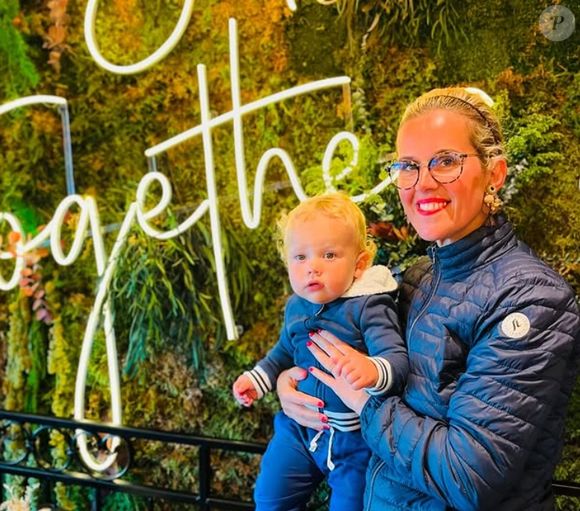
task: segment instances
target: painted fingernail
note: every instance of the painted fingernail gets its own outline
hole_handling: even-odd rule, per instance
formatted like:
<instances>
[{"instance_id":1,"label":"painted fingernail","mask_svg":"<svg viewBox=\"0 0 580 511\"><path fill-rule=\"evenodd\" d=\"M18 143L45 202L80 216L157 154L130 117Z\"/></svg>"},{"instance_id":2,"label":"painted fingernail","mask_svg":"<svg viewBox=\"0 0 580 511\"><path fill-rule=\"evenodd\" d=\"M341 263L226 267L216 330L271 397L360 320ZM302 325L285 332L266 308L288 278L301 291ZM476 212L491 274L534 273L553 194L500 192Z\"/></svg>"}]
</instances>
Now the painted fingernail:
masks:
<instances>
[{"instance_id":1,"label":"painted fingernail","mask_svg":"<svg viewBox=\"0 0 580 511\"><path fill-rule=\"evenodd\" d=\"M317 332L311 331L310 330L308 334L309 336L310 337L311 337Z\"/></svg>"},{"instance_id":2,"label":"painted fingernail","mask_svg":"<svg viewBox=\"0 0 580 511\"><path fill-rule=\"evenodd\" d=\"M309 367L308 370L309 372L313 372L314 371L314 367Z\"/></svg>"},{"instance_id":3,"label":"painted fingernail","mask_svg":"<svg viewBox=\"0 0 580 511\"><path fill-rule=\"evenodd\" d=\"M311 341L307 341L306 344L307 347L311 346L313 343Z\"/></svg>"},{"instance_id":4,"label":"painted fingernail","mask_svg":"<svg viewBox=\"0 0 580 511\"><path fill-rule=\"evenodd\" d=\"M320 334L321 331L322 333L322 329L318 328L320 329L316 329L316 333Z\"/></svg>"},{"instance_id":5,"label":"painted fingernail","mask_svg":"<svg viewBox=\"0 0 580 511\"><path fill-rule=\"evenodd\" d=\"M322 408L324 407L324 403L321 401L320 400L317 404L317 407Z\"/></svg>"},{"instance_id":6,"label":"painted fingernail","mask_svg":"<svg viewBox=\"0 0 580 511\"><path fill-rule=\"evenodd\" d=\"M328 422L328 418L326 416L322 416L321 419L321 420L323 423L327 423Z\"/></svg>"},{"instance_id":7,"label":"painted fingernail","mask_svg":"<svg viewBox=\"0 0 580 511\"><path fill-rule=\"evenodd\" d=\"M329 430L330 428L330 426L326 424L324 424L323 427L324 430Z\"/></svg>"}]
</instances>

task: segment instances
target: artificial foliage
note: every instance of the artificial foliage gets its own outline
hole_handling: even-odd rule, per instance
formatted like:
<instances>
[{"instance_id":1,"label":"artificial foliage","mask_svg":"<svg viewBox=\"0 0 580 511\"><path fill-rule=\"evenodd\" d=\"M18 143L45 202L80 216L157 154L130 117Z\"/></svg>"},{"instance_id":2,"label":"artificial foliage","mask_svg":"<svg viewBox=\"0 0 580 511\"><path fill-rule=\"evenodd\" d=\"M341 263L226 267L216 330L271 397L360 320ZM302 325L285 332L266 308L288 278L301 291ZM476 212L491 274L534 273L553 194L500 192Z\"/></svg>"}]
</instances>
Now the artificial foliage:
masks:
<instances>
[{"instance_id":1,"label":"artificial foliage","mask_svg":"<svg viewBox=\"0 0 580 511\"><path fill-rule=\"evenodd\" d=\"M506 212L521 237L580 293L580 215L577 208L580 149L578 31L559 43L544 38L537 28L541 11L552 3L544 0L477 1L377 0L301 1L293 14L282 0L197 0L187 30L169 55L147 71L134 75L115 75L98 67L88 53L82 29L86 0L6 0L0 7L0 104L31 93L66 97L70 111L75 183L78 193L95 197L109 253L120 225L148 165L143 151L200 123L198 64L206 65L211 113L214 117L231 110L228 18L238 20L241 100L244 104L302 83L340 75L351 76L350 88L328 90L290 99L242 117L248 190L238 190L231 122L213 130L213 148L226 269L239 340L227 341L218 299L210 229L207 217L176 238L156 241L134 226L119 258L108 296L113 307L119 355L124 425L263 442L268 440L278 402L271 394L247 411L238 408L229 390L235 377L267 352L277 338L284 304L291 290L275 245L277 216L297 204L285 167L274 159L267 169L260 226L252 231L241 220L240 196L252 196L257 164L266 150L279 146L290 155L307 195L324 191L321 163L326 145L339 130L351 129L361 141L358 166L335 186L352 194L367 190L386 176L385 167L394 152L398 119L407 103L430 88L461 83L482 88L494 98L505 132L511 174L502 193ZM18 289L0 294L0 404L4 409L71 417L80 348L98 281L91 239L85 239L83 253L71 266L59 267L45 250L31 255ZM47 223L66 194L61 119L57 109L38 106L0 116L0 210L15 213L31 237ZM145 58L169 37L180 14L183 1L110 0L99 4L95 32L103 57L116 64L130 64ZM158 157L157 166L172 184L172 206L153 222L159 230L168 230L183 222L207 196L203 146L198 136ZM395 190L391 187L361 204L378 247L377 261L401 272L423 254L426 246L407 224ZM138 444L131 480L185 491L195 489L199 478L193 450L145 442ZM215 455L213 490L224 496L250 498L260 457ZM86 418L110 421L107 361L103 331L95 337L86 385ZM555 477L580 481L580 393L577 389L570 404L565 448ZM53 491L59 510L86 509L91 499L90 490L57 484ZM36 503L41 489L38 482L6 477L11 497ZM105 509L134 511L149 508L144 499L112 493L105 498ZM335 178L353 157L352 147L340 144L329 169ZM63 229L63 245L69 248L79 215L72 207ZM56 465L66 458L65 440L55 433L50 442ZM8 225L0 223L0 249L15 249ZM560 497L558 509L577 509L578 501ZM6 279L14 263L0 258L0 272ZM154 509L188 509L162 501ZM151 190L146 203L155 205L159 190Z\"/></svg>"}]
</instances>

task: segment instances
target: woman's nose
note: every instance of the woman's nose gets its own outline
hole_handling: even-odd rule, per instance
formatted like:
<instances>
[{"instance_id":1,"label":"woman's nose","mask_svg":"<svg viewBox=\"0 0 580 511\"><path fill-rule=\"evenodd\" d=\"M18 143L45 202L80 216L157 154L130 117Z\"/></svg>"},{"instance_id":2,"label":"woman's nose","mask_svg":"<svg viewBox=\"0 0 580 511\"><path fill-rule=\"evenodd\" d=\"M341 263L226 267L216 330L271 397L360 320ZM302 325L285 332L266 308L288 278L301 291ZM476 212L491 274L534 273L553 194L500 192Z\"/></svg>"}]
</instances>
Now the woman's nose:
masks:
<instances>
[{"instance_id":1,"label":"woman's nose","mask_svg":"<svg viewBox=\"0 0 580 511\"><path fill-rule=\"evenodd\" d=\"M416 189L434 189L438 187L439 183L434 179L426 165L424 167L422 164L419 170L419 175L418 180L415 186Z\"/></svg>"}]
</instances>

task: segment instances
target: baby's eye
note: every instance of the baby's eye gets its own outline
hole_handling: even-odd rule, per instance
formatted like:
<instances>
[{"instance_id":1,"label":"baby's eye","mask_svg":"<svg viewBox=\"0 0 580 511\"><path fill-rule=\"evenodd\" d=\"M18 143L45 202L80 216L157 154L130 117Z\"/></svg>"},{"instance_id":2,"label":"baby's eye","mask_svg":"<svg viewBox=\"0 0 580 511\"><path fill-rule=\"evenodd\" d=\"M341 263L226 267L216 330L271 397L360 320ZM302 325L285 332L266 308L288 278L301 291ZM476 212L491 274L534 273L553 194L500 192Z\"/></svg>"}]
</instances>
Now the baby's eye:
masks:
<instances>
[{"instance_id":1,"label":"baby's eye","mask_svg":"<svg viewBox=\"0 0 580 511\"><path fill-rule=\"evenodd\" d=\"M305 259L305 255L301 254L298 254L294 256L294 259L297 261L304 261Z\"/></svg>"},{"instance_id":2,"label":"baby's eye","mask_svg":"<svg viewBox=\"0 0 580 511\"><path fill-rule=\"evenodd\" d=\"M328 252L324 254L324 258L328 260L332 260L336 258L336 254L333 252Z\"/></svg>"}]
</instances>

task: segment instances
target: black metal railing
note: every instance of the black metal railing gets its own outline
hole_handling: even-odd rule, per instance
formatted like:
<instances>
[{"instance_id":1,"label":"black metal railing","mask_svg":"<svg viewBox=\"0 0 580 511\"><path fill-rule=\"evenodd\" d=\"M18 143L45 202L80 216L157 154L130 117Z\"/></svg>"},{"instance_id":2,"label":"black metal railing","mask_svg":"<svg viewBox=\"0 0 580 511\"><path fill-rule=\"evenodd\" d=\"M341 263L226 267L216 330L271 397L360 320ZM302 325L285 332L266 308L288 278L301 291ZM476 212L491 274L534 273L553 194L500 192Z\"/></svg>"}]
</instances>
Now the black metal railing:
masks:
<instances>
[{"instance_id":1,"label":"black metal railing","mask_svg":"<svg viewBox=\"0 0 580 511\"><path fill-rule=\"evenodd\" d=\"M151 503L158 500L195 504L199 510L222 509L230 510L253 509L252 502L221 497L212 492L212 479L211 454L215 451L227 451L239 453L262 454L266 448L263 444L211 438L193 435L115 426L87 421L79 422L72 420L5 411L0 411L0 472L34 478L42 480L92 488L95 492L92 511L100 511L103 493L122 492L145 498ZM132 444L138 439L185 446L197 446L198 488L196 492L180 491L139 484L124 478L129 472L134 454ZM117 461L104 473L97 473L83 463L77 452L78 435L85 435L93 453L106 457L112 455L111 448L116 443ZM67 446L65 457L57 462L50 460L46 454L49 434L57 430L65 440ZM19 446L7 460L2 454L8 444Z\"/></svg>"},{"instance_id":2,"label":"black metal railing","mask_svg":"<svg viewBox=\"0 0 580 511\"><path fill-rule=\"evenodd\" d=\"M156 501L166 501L192 504L202 511L217 509L233 510L254 508L250 501L238 500L215 495L212 489L213 468L211 462L211 454L216 451L227 451L237 453L262 454L265 449L265 444L220 439L177 433L126 427L117 427L89 421L78 422L72 420L6 411L0 410L0 474L4 473L34 478L53 484L57 482L91 488L94 492L91 511L100 511L104 495L111 492L121 492L145 498L151 510ZM140 439L178 445L197 447L198 483L198 492L180 491L137 483L127 478L134 457L133 444ZM78 437L83 434L92 452L106 457L116 453L115 463L103 473L91 470L78 455ZM64 457L57 461L48 456L50 434L58 431L67 446ZM580 498L580 483L565 481L553 481L553 494ZM7 460L4 454L10 444L11 455Z\"/></svg>"}]
</instances>

